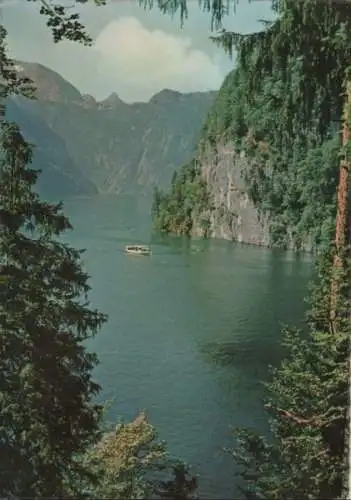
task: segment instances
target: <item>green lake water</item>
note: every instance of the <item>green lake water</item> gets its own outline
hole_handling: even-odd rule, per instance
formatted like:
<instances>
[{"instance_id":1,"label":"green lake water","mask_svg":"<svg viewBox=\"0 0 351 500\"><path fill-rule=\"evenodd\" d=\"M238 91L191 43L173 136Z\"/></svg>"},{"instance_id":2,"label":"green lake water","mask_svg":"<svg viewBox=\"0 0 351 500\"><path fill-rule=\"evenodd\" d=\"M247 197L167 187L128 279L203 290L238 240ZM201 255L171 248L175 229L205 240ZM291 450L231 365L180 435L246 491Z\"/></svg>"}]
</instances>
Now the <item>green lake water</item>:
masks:
<instances>
[{"instance_id":1,"label":"green lake water","mask_svg":"<svg viewBox=\"0 0 351 500\"><path fill-rule=\"evenodd\" d=\"M268 379L268 366L276 364L282 357L280 324L301 325L305 308L306 286L313 274L311 257L220 241L193 241L172 237L152 237L148 202L130 197L100 197L67 200L64 210L76 228L65 237L74 247L87 249L84 259L92 287L90 298L93 305L109 315L109 321L89 346L97 351L101 362L94 374L102 389L102 398L113 400L109 413L109 420L134 418L140 410L146 410L150 422L156 425L161 438L166 440L171 453L189 462L200 476L200 494L203 499L230 499L237 495L237 480L234 476L235 467L222 448L231 444L230 426L245 425L267 433L267 418L262 409L263 388L261 382ZM152 257L134 257L123 253L124 245L134 243L151 244L153 252Z\"/></svg>"}]
</instances>

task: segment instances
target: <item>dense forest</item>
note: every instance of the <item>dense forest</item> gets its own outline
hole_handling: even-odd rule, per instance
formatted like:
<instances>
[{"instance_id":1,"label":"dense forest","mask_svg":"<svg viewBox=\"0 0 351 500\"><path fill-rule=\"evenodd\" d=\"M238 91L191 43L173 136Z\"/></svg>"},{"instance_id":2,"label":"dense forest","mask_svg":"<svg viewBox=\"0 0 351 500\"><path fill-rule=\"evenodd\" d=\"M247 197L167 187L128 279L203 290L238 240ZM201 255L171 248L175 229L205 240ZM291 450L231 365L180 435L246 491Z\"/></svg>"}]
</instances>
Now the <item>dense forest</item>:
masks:
<instances>
[{"instance_id":1,"label":"dense forest","mask_svg":"<svg viewBox=\"0 0 351 500\"><path fill-rule=\"evenodd\" d=\"M253 159L245 176L251 196L260 211L270 216L272 237L279 243L289 237L297 244L308 235L312 235L318 255L318 279L310 295L310 310L307 317L308 335L290 329L284 338L290 355L273 373L272 383L268 384L266 410L270 416L272 436L266 439L247 429L236 429L229 449L242 475L243 495L249 499L328 499L345 498L348 450L349 342L350 338L348 197L349 189L351 106L351 8L345 3L324 3L318 0L279 0L272 2L278 19L258 34L245 36L223 32L215 39L227 50L237 50L237 67L224 84L216 106L203 131L215 148L218 134L226 137ZM153 428L142 414L132 422L108 429L104 423L104 406L95 403L100 387L93 382L92 371L98 361L95 354L86 350L85 341L95 335L108 317L90 308L88 277L81 263L82 252L62 243L59 235L72 228L61 206L43 201L34 190L39 173L31 168L33 148L25 141L18 126L5 120L4 108L8 94L32 95L31 81L19 78L7 54L5 29L0 30L1 113L0 200L1 317L0 400L0 493L3 498L39 497L192 499L196 494L197 481L183 463L170 459ZM190 234L194 220L200 218L206 234L211 207L210 188L204 183L196 160L175 175L170 194L155 193L154 211L159 229ZM48 2L37 0L56 41L64 39L91 44L77 14ZM218 28L226 6L220 1L201 3L213 16L214 26ZM176 0L169 4L157 3L162 12L186 14L186 0Z\"/></svg>"}]
</instances>

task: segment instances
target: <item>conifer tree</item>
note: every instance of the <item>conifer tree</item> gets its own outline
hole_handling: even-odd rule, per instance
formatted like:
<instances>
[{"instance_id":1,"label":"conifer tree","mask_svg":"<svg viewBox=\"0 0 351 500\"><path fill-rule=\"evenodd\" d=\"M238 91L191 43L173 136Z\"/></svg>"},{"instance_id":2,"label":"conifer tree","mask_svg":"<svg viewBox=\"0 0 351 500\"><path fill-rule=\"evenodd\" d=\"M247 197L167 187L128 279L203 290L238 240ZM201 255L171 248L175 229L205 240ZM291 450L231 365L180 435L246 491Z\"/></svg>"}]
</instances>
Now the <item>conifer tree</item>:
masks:
<instances>
[{"instance_id":1,"label":"conifer tree","mask_svg":"<svg viewBox=\"0 0 351 500\"><path fill-rule=\"evenodd\" d=\"M0 497L63 497L69 495L79 496L79 482L85 474L80 457L97 437L101 411L101 407L93 402L99 388L93 381L91 372L96 363L96 356L87 351L83 343L94 334L106 319L104 315L88 307L87 294L89 290L88 277L82 268L81 252L60 241L60 235L72 227L63 213L61 204L54 205L41 200L33 189L39 173L31 168L32 148L26 142L16 124L7 122L2 115L0 137L0 259L2 280L0 287ZM2 102L14 90L20 92L22 82L16 79L16 74L11 63L6 57L4 45L5 30L1 30L1 50Z\"/></svg>"},{"instance_id":2,"label":"conifer tree","mask_svg":"<svg viewBox=\"0 0 351 500\"><path fill-rule=\"evenodd\" d=\"M267 385L269 400L265 406L269 414L273 439L266 439L249 429L234 429L235 442L230 452L239 468L239 475L244 480L241 488L246 499L332 499L345 498L348 469L348 444L345 439L347 435L349 378L349 345L351 330L349 319L350 302L343 293L338 296L338 317L330 322L330 293L333 276L332 252L327 252L318 258L318 279L312 290L310 304L311 308L307 317L308 335L296 330L286 330L285 343L289 354L280 367L273 371L273 381ZM340 292L345 292L350 287L345 273L340 279Z\"/></svg>"}]
</instances>

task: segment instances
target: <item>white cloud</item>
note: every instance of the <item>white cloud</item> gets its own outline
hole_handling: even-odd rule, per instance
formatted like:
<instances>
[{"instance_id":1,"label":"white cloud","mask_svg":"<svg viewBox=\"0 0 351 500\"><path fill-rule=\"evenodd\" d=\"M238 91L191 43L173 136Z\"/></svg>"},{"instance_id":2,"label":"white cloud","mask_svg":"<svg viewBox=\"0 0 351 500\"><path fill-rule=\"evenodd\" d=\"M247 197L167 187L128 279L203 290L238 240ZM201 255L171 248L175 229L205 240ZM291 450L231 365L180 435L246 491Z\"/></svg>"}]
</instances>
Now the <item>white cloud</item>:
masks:
<instances>
[{"instance_id":1,"label":"white cloud","mask_svg":"<svg viewBox=\"0 0 351 500\"><path fill-rule=\"evenodd\" d=\"M203 90L218 89L224 78L223 70L204 52L193 48L191 38L170 34L160 30L147 30L136 17L124 17L112 21L103 29L97 38L94 45L95 59L100 77L108 79L111 92L115 91L125 100L145 100L164 88L168 88L185 92ZM103 89L107 90L106 83Z\"/></svg>"},{"instance_id":2,"label":"white cloud","mask_svg":"<svg viewBox=\"0 0 351 500\"><path fill-rule=\"evenodd\" d=\"M8 31L8 44L11 56L26 61L39 62L58 72L82 92L91 94L99 100L116 91L122 98L128 101L149 99L151 95L166 87L182 91L205 90L218 88L233 64L224 53L222 49L215 46L209 39L210 16L199 10L198 2L189 2L189 17L181 30L178 17L163 16L157 9L150 11L142 9L135 1L109 1L105 7L94 7L91 1L79 7L83 21L96 42L95 48L85 48L79 44L64 42L54 44L43 17L39 15L40 2L30 2L23 0L0 0L0 11L4 25ZM226 17L225 28L235 32L250 32L258 28L257 18L272 18L270 2L240 2L235 15Z\"/></svg>"}]
</instances>

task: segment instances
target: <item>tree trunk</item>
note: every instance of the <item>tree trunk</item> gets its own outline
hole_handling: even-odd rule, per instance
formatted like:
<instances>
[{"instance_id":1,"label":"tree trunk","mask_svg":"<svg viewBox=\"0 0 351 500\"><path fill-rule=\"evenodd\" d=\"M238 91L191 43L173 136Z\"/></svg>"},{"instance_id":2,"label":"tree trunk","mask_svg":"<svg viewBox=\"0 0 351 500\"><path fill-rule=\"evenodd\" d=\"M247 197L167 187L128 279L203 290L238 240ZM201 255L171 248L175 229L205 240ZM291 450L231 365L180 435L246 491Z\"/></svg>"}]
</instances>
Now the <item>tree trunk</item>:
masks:
<instances>
[{"instance_id":1,"label":"tree trunk","mask_svg":"<svg viewBox=\"0 0 351 500\"><path fill-rule=\"evenodd\" d=\"M336 229L336 235L335 239L336 247L336 263L339 265L338 255L340 257L343 251L349 243L349 230L348 226L349 218L348 207L349 185L349 174L351 158L350 159L350 154L345 154L340 163L340 171L338 191L337 204ZM344 118L342 134L342 144L344 148L351 139L349 124L351 118L349 115L351 103L351 81L348 81L346 89L346 95L344 111Z\"/></svg>"},{"instance_id":2,"label":"tree trunk","mask_svg":"<svg viewBox=\"0 0 351 500\"><path fill-rule=\"evenodd\" d=\"M344 260L348 251L348 246L350 242L350 229L349 225L350 220L349 207L349 190L350 168L351 159L349 153L345 153L340 162L338 191L337 192L337 207L335 237L335 252L333 266L333 277L331 289L331 320L335 319L337 312L337 300L339 289L340 277L343 273L344 267ZM343 125L342 132L342 146L345 147L351 139L351 134L349 124L351 118L349 114L351 105L351 81L347 81L344 111Z\"/></svg>"},{"instance_id":3,"label":"tree trunk","mask_svg":"<svg viewBox=\"0 0 351 500\"><path fill-rule=\"evenodd\" d=\"M339 311L338 302L341 302L346 291L347 299L350 293L349 287L345 290L344 282L349 277L346 275L348 267L345 259L348 259L350 240L350 229L349 190L351 159L351 155L348 148L346 147L351 139L350 123L351 119L351 81L347 81L343 117L342 140L342 147L347 149L340 162L338 191L337 192L337 206L335 236L335 251L333 263L330 302L331 307L330 312L330 317L332 325L340 313L344 315L344 311ZM345 455L348 459L349 465L351 465L351 444L350 437L351 433L350 412L350 405L347 410L347 423L345 435ZM351 500L351 471L349 468L345 483L346 497ZM349 352L349 382L350 380L349 392L351 389L351 355Z\"/></svg>"}]
</instances>

